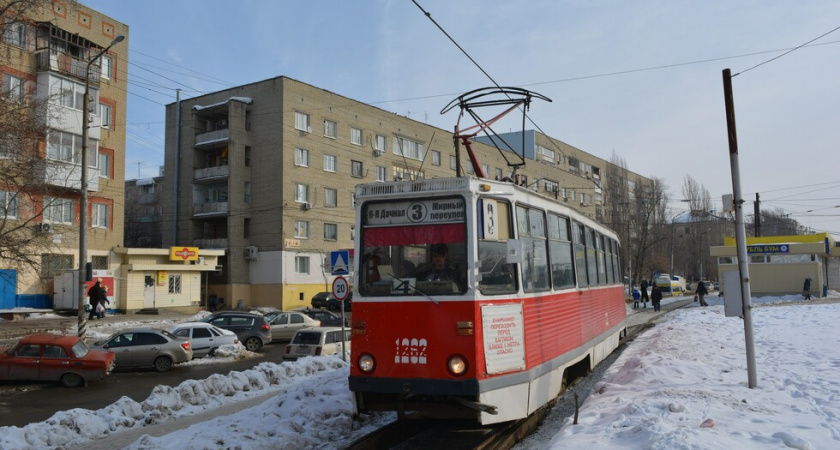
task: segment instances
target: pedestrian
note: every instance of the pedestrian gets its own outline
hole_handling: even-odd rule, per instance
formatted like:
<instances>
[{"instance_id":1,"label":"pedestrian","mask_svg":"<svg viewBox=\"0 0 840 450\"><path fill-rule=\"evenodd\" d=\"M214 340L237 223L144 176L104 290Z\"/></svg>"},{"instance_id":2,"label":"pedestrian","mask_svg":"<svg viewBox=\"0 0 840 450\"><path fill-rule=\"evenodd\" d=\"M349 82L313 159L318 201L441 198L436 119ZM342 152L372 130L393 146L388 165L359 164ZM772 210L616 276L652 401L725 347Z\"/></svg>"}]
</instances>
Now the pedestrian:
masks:
<instances>
[{"instance_id":1,"label":"pedestrian","mask_svg":"<svg viewBox=\"0 0 840 450\"><path fill-rule=\"evenodd\" d=\"M647 289L648 289L649 284L648 284L647 280L642 280L640 287L641 287L641 300L644 306L645 309L646 307L646 303L650 300Z\"/></svg>"},{"instance_id":2,"label":"pedestrian","mask_svg":"<svg viewBox=\"0 0 840 450\"><path fill-rule=\"evenodd\" d=\"M805 280L803 288L803 295L805 300L810 300L811 298L810 290L811 286L811 278L810 276L805 279Z\"/></svg>"},{"instance_id":3,"label":"pedestrian","mask_svg":"<svg viewBox=\"0 0 840 450\"><path fill-rule=\"evenodd\" d=\"M701 306L708 306L707 302L705 301L705 297L708 293L705 282L701 280L697 283L696 291L695 292L698 298L699 302Z\"/></svg>"},{"instance_id":4,"label":"pedestrian","mask_svg":"<svg viewBox=\"0 0 840 450\"><path fill-rule=\"evenodd\" d=\"M101 281L97 281L88 291L89 300L90 308L90 312L88 318L89 320L93 320L95 316L98 317L97 307L104 292L101 286Z\"/></svg>"},{"instance_id":5,"label":"pedestrian","mask_svg":"<svg viewBox=\"0 0 840 450\"><path fill-rule=\"evenodd\" d=\"M638 289L634 287L633 290L632 295L634 300L633 309L638 309L639 307L639 302L641 295Z\"/></svg>"},{"instance_id":6,"label":"pedestrian","mask_svg":"<svg viewBox=\"0 0 840 450\"><path fill-rule=\"evenodd\" d=\"M105 316L105 312L107 308L105 304L111 304L107 297L107 288L100 286L100 297L97 306L97 317L102 320Z\"/></svg>"},{"instance_id":7,"label":"pedestrian","mask_svg":"<svg viewBox=\"0 0 840 450\"><path fill-rule=\"evenodd\" d=\"M662 293L658 286L659 285L654 284L652 288L651 297L651 301L655 312L661 311L661 307Z\"/></svg>"}]
</instances>

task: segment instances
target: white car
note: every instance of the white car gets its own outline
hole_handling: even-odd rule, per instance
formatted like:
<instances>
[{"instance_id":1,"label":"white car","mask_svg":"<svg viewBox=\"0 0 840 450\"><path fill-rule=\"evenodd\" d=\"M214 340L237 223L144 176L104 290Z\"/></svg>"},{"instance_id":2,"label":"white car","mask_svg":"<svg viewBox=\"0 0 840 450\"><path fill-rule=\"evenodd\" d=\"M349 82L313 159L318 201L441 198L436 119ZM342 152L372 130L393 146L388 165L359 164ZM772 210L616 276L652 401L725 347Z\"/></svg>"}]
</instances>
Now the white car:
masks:
<instances>
[{"instance_id":1,"label":"white car","mask_svg":"<svg viewBox=\"0 0 840 450\"><path fill-rule=\"evenodd\" d=\"M341 355L343 351L349 354L351 343L351 330L338 327L317 327L313 328L302 329L297 331L291 341L286 347L283 360L295 360L303 356Z\"/></svg>"},{"instance_id":2,"label":"white car","mask_svg":"<svg viewBox=\"0 0 840 450\"><path fill-rule=\"evenodd\" d=\"M207 355L212 356L215 350L224 345L239 344L238 336L234 332L220 328L208 323L202 322L188 322L174 325L168 329L173 335L190 338L193 350L193 358L203 357Z\"/></svg>"}]
</instances>

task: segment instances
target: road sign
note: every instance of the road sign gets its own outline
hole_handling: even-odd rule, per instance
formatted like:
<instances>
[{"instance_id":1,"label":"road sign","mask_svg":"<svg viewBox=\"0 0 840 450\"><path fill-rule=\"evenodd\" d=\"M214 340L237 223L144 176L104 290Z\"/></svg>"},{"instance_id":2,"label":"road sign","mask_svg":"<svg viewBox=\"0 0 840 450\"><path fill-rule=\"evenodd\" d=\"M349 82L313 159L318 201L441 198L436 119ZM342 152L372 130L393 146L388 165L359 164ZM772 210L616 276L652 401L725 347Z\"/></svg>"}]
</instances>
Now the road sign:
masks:
<instances>
[{"instance_id":1,"label":"road sign","mask_svg":"<svg viewBox=\"0 0 840 450\"><path fill-rule=\"evenodd\" d=\"M349 250L340 250L338 251L331 251L331 259L332 275L349 275Z\"/></svg>"},{"instance_id":2,"label":"road sign","mask_svg":"<svg viewBox=\"0 0 840 450\"><path fill-rule=\"evenodd\" d=\"M346 299L349 294L349 285L347 279L342 276L337 276L334 280L332 284L332 294L337 300L342 301Z\"/></svg>"}]
</instances>

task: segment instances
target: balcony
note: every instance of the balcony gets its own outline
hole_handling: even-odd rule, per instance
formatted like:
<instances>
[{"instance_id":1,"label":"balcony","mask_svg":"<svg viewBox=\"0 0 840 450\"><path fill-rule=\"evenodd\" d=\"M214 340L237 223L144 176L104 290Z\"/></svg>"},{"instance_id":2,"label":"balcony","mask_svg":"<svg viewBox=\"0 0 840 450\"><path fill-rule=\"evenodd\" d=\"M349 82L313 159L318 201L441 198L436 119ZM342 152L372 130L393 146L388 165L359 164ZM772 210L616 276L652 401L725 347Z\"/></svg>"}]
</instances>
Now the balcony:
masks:
<instances>
[{"instance_id":1,"label":"balcony","mask_svg":"<svg viewBox=\"0 0 840 450\"><path fill-rule=\"evenodd\" d=\"M228 164L223 166L217 166L198 169L195 169L194 174L194 182L203 182L214 181L228 178L230 171Z\"/></svg>"},{"instance_id":2,"label":"balcony","mask_svg":"<svg viewBox=\"0 0 840 450\"><path fill-rule=\"evenodd\" d=\"M206 202L206 203L193 204L193 216L211 217L223 215L227 215L229 212L229 202Z\"/></svg>"},{"instance_id":3,"label":"balcony","mask_svg":"<svg viewBox=\"0 0 840 450\"><path fill-rule=\"evenodd\" d=\"M159 193L143 193L138 195L137 200L138 204L155 204L159 202Z\"/></svg>"},{"instance_id":4,"label":"balcony","mask_svg":"<svg viewBox=\"0 0 840 450\"><path fill-rule=\"evenodd\" d=\"M203 133L197 134L195 140L195 147L219 143L223 143L229 141L229 129L225 128L224 129L220 129Z\"/></svg>"},{"instance_id":5,"label":"balcony","mask_svg":"<svg viewBox=\"0 0 840 450\"><path fill-rule=\"evenodd\" d=\"M53 160L46 160L41 169L36 172L36 176L44 183L48 185L55 186L67 189L77 190L81 190L81 165L79 164ZM87 172L88 192L95 192L99 190L99 169L89 167Z\"/></svg>"},{"instance_id":6,"label":"balcony","mask_svg":"<svg viewBox=\"0 0 840 450\"><path fill-rule=\"evenodd\" d=\"M228 245L228 238L219 238L211 239L207 238L205 239L195 239L194 242L195 245L203 249L226 249Z\"/></svg>"},{"instance_id":7,"label":"balcony","mask_svg":"<svg viewBox=\"0 0 840 450\"><path fill-rule=\"evenodd\" d=\"M50 50L46 50L37 54L37 65L36 70L40 72L47 71L57 72L75 77L81 80L85 80L85 71L88 61L62 53ZM100 79L100 68L98 64L92 64L89 73L89 84L95 87L99 85Z\"/></svg>"}]
</instances>

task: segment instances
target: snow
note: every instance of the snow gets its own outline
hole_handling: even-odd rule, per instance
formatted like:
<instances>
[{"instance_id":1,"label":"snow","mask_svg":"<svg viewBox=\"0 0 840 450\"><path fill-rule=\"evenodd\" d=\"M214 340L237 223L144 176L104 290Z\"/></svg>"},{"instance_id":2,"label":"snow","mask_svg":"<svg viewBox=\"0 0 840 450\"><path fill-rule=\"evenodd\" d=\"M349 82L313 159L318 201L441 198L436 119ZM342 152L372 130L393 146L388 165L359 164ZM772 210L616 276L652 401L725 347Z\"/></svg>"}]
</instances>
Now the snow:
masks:
<instances>
[{"instance_id":1,"label":"snow","mask_svg":"<svg viewBox=\"0 0 840 450\"><path fill-rule=\"evenodd\" d=\"M777 448L816 449L840 447L840 350L835 324L840 322L840 294L831 291L829 301L802 301L800 296L752 298L758 387L748 388L743 320L724 317L721 297L708 296L710 307L701 307L695 302L659 317L657 325L635 338L593 384L580 408L578 424L573 424L573 415L550 414L538 432L517 445L516 449L637 448L666 449L721 448L756 449ZM273 363L263 362L252 369L185 382L174 388L159 386L141 403L124 397L106 408L94 411L81 409L59 412L46 421L25 426L0 428L0 448L169 449L278 448L339 448L396 418L391 412L353 419L352 397L347 387L348 365L337 357L307 357L294 362ZM243 350L229 348L229 357L240 357ZM649 314L650 309L628 310L632 314ZM109 334L107 330L96 329L94 333Z\"/></svg>"}]
</instances>

